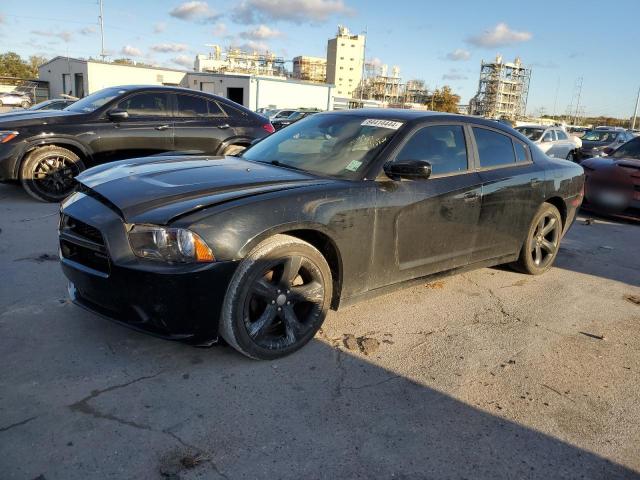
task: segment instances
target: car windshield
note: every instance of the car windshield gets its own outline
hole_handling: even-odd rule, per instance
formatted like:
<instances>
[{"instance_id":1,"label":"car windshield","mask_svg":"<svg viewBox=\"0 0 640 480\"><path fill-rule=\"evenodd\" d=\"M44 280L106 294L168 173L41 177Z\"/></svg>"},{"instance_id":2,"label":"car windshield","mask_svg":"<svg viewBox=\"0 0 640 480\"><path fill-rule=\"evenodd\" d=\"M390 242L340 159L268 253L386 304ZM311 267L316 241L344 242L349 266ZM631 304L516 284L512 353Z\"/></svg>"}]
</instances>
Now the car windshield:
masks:
<instances>
[{"instance_id":1,"label":"car windshield","mask_svg":"<svg viewBox=\"0 0 640 480\"><path fill-rule=\"evenodd\" d=\"M640 136L628 142L621 146L611 154L612 157L617 158L632 158L640 160Z\"/></svg>"},{"instance_id":2,"label":"car windshield","mask_svg":"<svg viewBox=\"0 0 640 480\"><path fill-rule=\"evenodd\" d=\"M531 140L536 141L540 139L545 130L544 128L534 127L517 127L516 130Z\"/></svg>"},{"instance_id":3,"label":"car windshield","mask_svg":"<svg viewBox=\"0 0 640 480\"><path fill-rule=\"evenodd\" d=\"M126 92L126 90L115 88L106 88L79 100L64 109L64 110L84 113L91 113L120 95Z\"/></svg>"},{"instance_id":4,"label":"car windshield","mask_svg":"<svg viewBox=\"0 0 640 480\"><path fill-rule=\"evenodd\" d=\"M252 161L268 163L300 170L319 175L349 179L359 178L369 163L391 139L402 124L401 122L365 118L360 116L340 114L321 114L310 116L267 137L244 152L242 158Z\"/></svg>"},{"instance_id":5,"label":"car windshield","mask_svg":"<svg viewBox=\"0 0 640 480\"><path fill-rule=\"evenodd\" d=\"M586 133L582 138L583 141L608 142L613 142L616 138L620 132L615 131L599 130L593 130Z\"/></svg>"}]
</instances>

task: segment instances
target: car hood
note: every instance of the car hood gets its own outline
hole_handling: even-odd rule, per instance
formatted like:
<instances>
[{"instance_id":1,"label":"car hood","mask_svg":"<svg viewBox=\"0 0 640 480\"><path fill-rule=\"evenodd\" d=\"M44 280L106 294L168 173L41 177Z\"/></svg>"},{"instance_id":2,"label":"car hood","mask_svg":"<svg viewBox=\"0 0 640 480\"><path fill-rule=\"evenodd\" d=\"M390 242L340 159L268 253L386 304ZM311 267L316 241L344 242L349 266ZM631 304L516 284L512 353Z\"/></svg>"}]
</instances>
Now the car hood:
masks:
<instances>
[{"instance_id":1,"label":"car hood","mask_svg":"<svg viewBox=\"0 0 640 480\"><path fill-rule=\"evenodd\" d=\"M216 157L164 156L120 161L89 169L76 178L83 187L79 189L97 197L104 202L117 209L125 221L132 223L147 223L164 225L184 215L207 207L241 198L283 190L330 183L333 180L320 178L306 173L268 164L247 161L237 157Z\"/></svg>"},{"instance_id":2,"label":"car hood","mask_svg":"<svg viewBox=\"0 0 640 480\"><path fill-rule=\"evenodd\" d=\"M83 115L82 113L63 110L48 110L24 111L11 111L4 114L0 115L0 129L5 128L16 128L26 126L30 126L52 124L59 123L63 121L68 121L69 118L76 116Z\"/></svg>"},{"instance_id":3,"label":"car hood","mask_svg":"<svg viewBox=\"0 0 640 480\"><path fill-rule=\"evenodd\" d=\"M624 167L632 171L637 170L638 174L640 174L640 159L621 157L622 158L608 157L595 157L584 160L581 164L582 166L592 170L599 170L617 166Z\"/></svg>"}]
</instances>

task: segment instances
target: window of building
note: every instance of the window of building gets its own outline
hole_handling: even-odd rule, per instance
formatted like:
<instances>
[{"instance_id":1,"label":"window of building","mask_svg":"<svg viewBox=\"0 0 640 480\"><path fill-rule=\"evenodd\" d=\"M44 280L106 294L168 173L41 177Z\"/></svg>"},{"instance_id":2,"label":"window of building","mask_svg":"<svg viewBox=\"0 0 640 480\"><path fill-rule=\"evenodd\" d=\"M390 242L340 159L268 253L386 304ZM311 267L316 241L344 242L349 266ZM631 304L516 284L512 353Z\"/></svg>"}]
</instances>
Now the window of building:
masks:
<instances>
[{"instance_id":1,"label":"window of building","mask_svg":"<svg viewBox=\"0 0 640 480\"><path fill-rule=\"evenodd\" d=\"M343 70L343 66L340 66L339 69L342 70Z\"/></svg>"},{"instance_id":2,"label":"window of building","mask_svg":"<svg viewBox=\"0 0 640 480\"><path fill-rule=\"evenodd\" d=\"M438 175L462 172L468 169L467 153L463 127L458 125L437 125L423 128L414 133L397 155L396 161L420 160L429 162L432 167L432 174Z\"/></svg>"},{"instance_id":3,"label":"window of building","mask_svg":"<svg viewBox=\"0 0 640 480\"><path fill-rule=\"evenodd\" d=\"M340 57L340 60L344 60L344 57Z\"/></svg>"},{"instance_id":4,"label":"window of building","mask_svg":"<svg viewBox=\"0 0 640 480\"><path fill-rule=\"evenodd\" d=\"M350 71L353 71L355 69L352 67L350 67Z\"/></svg>"},{"instance_id":5,"label":"window of building","mask_svg":"<svg viewBox=\"0 0 640 480\"><path fill-rule=\"evenodd\" d=\"M513 143L510 137L488 129L473 127L473 130L478 150L480 166L484 168L514 164L516 160L515 156Z\"/></svg>"}]
</instances>

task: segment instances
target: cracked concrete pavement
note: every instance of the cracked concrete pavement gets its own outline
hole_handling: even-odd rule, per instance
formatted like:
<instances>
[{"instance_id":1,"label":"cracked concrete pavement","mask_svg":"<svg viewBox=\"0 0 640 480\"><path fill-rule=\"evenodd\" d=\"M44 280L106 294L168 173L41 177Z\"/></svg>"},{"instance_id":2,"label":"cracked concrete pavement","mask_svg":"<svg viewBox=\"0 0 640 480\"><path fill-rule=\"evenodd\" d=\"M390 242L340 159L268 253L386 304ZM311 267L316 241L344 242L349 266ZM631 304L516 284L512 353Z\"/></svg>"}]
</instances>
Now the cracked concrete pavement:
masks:
<instances>
[{"instance_id":1,"label":"cracked concrete pavement","mask_svg":"<svg viewBox=\"0 0 640 480\"><path fill-rule=\"evenodd\" d=\"M0 187L0 374L0 479L170 478L175 479L308 478L591 478L595 479L640 478L640 306L631 299L640 294L640 226L597 219L593 225L576 224L564 242L556 267L542 277L529 277L502 268L484 269L400 291L331 314L316 339L299 353L275 362L252 362L226 347L196 348L140 334L87 313L67 302L64 279L56 260L56 206L32 202L14 185Z\"/></svg>"}]
</instances>

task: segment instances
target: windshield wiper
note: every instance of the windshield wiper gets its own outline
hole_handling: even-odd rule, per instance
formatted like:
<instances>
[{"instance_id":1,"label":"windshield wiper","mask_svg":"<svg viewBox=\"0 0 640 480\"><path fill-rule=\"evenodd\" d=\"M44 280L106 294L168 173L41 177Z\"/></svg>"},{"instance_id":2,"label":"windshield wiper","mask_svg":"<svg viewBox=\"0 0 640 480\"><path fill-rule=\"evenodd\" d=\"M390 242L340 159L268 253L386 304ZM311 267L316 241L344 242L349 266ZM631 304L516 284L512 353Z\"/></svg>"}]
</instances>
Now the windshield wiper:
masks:
<instances>
[{"instance_id":1,"label":"windshield wiper","mask_svg":"<svg viewBox=\"0 0 640 480\"><path fill-rule=\"evenodd\" d=\"M275 166L284 167L282 168L287 168L295 170L304 171L304 170L298 167L293 166L286 164L283 163L277 160L272 160L268 162Z\"/></svg>"}]
</instances>

